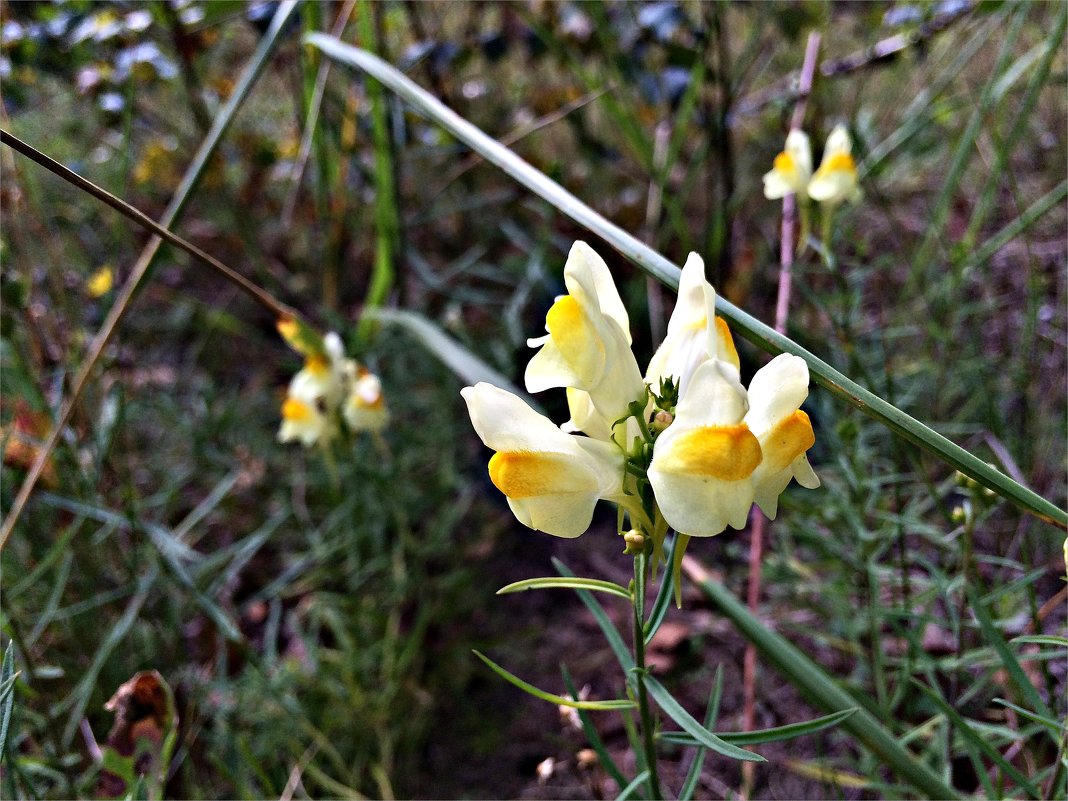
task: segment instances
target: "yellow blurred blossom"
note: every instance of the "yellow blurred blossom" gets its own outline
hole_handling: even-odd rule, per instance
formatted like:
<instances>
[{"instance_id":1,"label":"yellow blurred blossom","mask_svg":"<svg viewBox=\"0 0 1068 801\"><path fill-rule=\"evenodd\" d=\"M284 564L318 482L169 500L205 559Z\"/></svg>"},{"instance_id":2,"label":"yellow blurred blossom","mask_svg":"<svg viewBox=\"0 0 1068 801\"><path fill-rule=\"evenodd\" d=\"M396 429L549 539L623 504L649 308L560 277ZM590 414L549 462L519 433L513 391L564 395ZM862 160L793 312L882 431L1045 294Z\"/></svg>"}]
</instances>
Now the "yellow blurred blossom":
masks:
<instances>
[{"instance_id":1,"label":"yellow blurred blossom","mask_svg":"<svg viewBox=\"0 0 1068 801\"><path fill-rule=\"evenodd\" d=\"M114 277L113 268L109 265L104 265L92 274L86 281L86 289L91 298L98 298L108 293L113 288Z\"/></svg>"},{"instance_id":2,"label":"yellow blurred blossom","mask_svg":"<svg viewBox=\"0 0 1068 801\"><path fill-rule=\"evenodd\" d=\"M833 206L845 200L856 201L861 195L855 162L851 154L852 144L847 128L839 123L833 130L828 138L821 163L807 187L808 195L814 200Z\"/></svg>"},{"instance_id":3,"label":"yellow blurred blossom","mask_svg":"<svg viewBox=\"0 0 1068 801\"><path fill-rule=\"evenodd\" d=\"M789 194L804 193L812 175L812 161L811 148L808 136L802 130L794 129L788 134L783 151L775 157L772 170L763 176L765 198L780 199Z\"/></svg>"}]
</instances>

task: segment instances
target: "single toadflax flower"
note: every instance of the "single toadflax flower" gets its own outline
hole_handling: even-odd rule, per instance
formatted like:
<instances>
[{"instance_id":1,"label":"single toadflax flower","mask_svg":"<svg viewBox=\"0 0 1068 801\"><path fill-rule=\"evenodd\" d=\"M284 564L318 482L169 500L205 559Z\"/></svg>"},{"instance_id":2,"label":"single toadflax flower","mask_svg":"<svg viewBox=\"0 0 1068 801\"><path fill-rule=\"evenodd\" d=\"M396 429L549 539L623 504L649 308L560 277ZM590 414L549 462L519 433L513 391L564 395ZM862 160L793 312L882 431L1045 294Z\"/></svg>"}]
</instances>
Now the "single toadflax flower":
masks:
<instances>
[{"instance_id":1,"label":"single toadflax flower","mask_svg":"<svg viewBox=\"0 0 1068 801\"><path fill-rule=\"evenodd\" d=\"M854 201L859 199L861 194L859 187L856 165L851 153L852 144L847 128L840 123L832 131L827 140L824 153L819 167L806 188L810 198L833 207L844 200Z\"/></svg>"},{"instance_id":2,"label":"single toadflax flower","mask_svg":"<svg viewBox=\"0 0 1068 801\"><path fill-rule=\"evenodd\" d=\"M805 192L812 176L812 158L809 137L800 129L793 129L788 134L783 151L775 157L772 170L763 176L765 198L780 199L790 194L801 194Z\"/></svg>"},{"instance_id":3,"label":"single toadflax flower","mask_svg":"<svg viewBox=\"0 0 1068 801\"><path fill-rule=\"evenodd\" d=\"M514 514L526 526L565 538L578 537L589 527L597 500L621 494L621 472L618 448L607 443L567 434L515 395L484 382L462 390L476 432L487 446L496 451L489 463L490 480L505 495Z\"/></svg>"}]
</instances>

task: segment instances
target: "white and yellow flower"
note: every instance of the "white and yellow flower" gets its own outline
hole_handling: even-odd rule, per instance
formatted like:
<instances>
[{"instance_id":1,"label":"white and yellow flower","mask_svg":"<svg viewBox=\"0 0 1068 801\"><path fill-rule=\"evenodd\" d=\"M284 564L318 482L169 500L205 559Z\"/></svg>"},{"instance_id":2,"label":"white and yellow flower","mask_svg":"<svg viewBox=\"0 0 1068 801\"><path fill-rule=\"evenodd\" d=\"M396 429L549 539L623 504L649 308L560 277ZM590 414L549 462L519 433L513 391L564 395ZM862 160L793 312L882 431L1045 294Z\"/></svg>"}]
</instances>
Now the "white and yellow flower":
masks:
<instances>
[{"instance_id":1,"label":"white and yellow flower","mask_svg":"<svg viewBox=\"0 0 1068 801\"><path fill-rule=\"evenodd\" d=\"M324 348L322 353L313 353L307 356L303 368L295 374L290 383L288 391L289 396L309 400L321 400L327 408L336 406L343 393L345 362L342 343L339 336L331 331L323 339Z\"/></svg>"},{"instance_id":2,"label":"white and yellow flower","mask_svg":"<svg viewBox=\"0 0 1068 801\"><path fill-rule=\"evenodd\" d=\"M626 416L629 404L644 395L644 382L630 347L629 318L606 264L585 242L575 242L565 266L564 277L568 294L558 297L546 316L546 336L528 340L528 346L540 348L529 363L525 375L526 387L531 393L553 388L570 388L588 393L590 402L603 420L614 421Z\"/></svg>"},{"instance_id":3,"label":"white and yellow flower","mask_svg":"<svg viewBox=\"0 0 1068 801\"><path fill-rule=\"evenodd\" d=\"M357 367L353 361L351 368L350 388L341 412L350 430L354 432L363 430L378 431L385 427L389 420L389 414L384 402L384 398L380 379L365 368Z\"/></svg>"},{"instance_id":4,"label":"white and yellow flower","mask_svg":"<svg viewBox=\"0 0 1068 801\"><path fill-rule=\"evenodd\" d=\"M619 450L611 444L565 433L515 395L486 383L479 383L462 390L475 431L486 445L496 452L489 462L490 480L507 498L510 507L519 521L533 529L568 538L578 537L589 527L597 500L622 497L622 462Z\"/></svg>"},{"instance_id":5,"label":"white and yellow flower","mask_svg":"<svg viewBox=\"0 0 1068 801\"><path fill-rule=\"evenodd\" d=\"M804 193L812 176L812 158L809 137L800 129L793 129L788 134L783 151L775 157L772 170L763 176L765 198L780 199L790 194L800 194Z\"/></svg>"},{"instance_id":6,"label":"white and yellow flower","mask_svg":"<svg viewBox=\"0 0 1068 801\"><path fill-rule=\"evenodd\" d=\"M651 359L644 380L655 393L663 379L672 378L681 395L685 390L693 373L699 365L711 358L719 358L739 368L739 359L727 323L715 315L716 293L705 277L703 260L695 253L690 253L681 274L677 301L669 322L665 338Z\"/></svg>"},{"instance_id":7,"label":"white and yellow flower","mask_svg":"<svg viewBox=\"0 0 1068 801\"><path fill-rule=\"evenodd\" d=\"M677 531L692 536L712 536L720 533L729 525L737 529L744 527L754 498L753 474L763 458L759 441L743 420L748 409L746 394L735 367L719 359L710 359L695 369L687 390L680 398L673 423L657 437L648 475L660 510L668 524Z\"/></svg>"},{"instance_id":8,"label":"white and yellow flower","mask_svg":"<svg viewBox=\"0 0 1068 801\"><path fill-rule=\"evenodd\" d=\"M763 459L752 474L756 503L770 519L775 519L779 496L793 478L803 487L814 489L821 485L807 458L807 451L815 442L814 432L807 414L799 408L808 395L809 375L807 363L799 357L781 353L756 373L750 383L748 394L749 410L744 420L759 442Z\"/></svg>"},{"instance_id":9,"label":"white and yellow flower","mask_svg":"<svg viewBox=\"0 0 1068 801\"><path fill-rule=\"evenodd\" d=\"M305 356L304 366L291 379L282 408L283 421L277 437L283 442L297 440L307 446L330 441L338 432L342 418L351 431L379 430L387 424L388 416L379 379L352 359L345 356L343 343L336 333L331 332L321 338L304 324L294 320L279 321L279 330L288 343Z\"/></svg>"},{"instance_id":10,"label":"white and yellow flower","mask_svg":"<svg viewBox=\"0 0 1068 801\"><path fill-rule=\"evenodd\" d=\"M288 395L282 405L282 423L277 437L280 442L300 441L305 447L309 447L321 441L325 441L331 438L334 429L329 419L315 400Z\"/></svg>"},{"instance_id":11,"label":"white and yellow flower","mask_svg":"<svg viewBox=\"0 0 1068 801\"><path fill-rule=\"evenodd\" d=\"M851 153L852 145L846 125L839 124L832 131L827 140L823 156L819 167L807 185L807 193L812 199L828 205L833 206L845 200L856 201L861 195L855 161Z\"/></svg>"}]
</instances>

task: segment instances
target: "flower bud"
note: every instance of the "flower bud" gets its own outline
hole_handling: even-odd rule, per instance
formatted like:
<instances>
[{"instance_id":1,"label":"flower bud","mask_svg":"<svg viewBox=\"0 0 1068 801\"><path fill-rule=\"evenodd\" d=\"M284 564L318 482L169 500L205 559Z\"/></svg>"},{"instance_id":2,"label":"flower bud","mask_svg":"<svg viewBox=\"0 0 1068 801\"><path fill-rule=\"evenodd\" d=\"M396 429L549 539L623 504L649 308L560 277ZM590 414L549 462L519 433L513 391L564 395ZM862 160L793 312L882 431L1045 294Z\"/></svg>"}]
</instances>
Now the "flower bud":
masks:
<instances>
[{"instance_id":1,"label":"flower bud","mask_svg":"<svg viewBox=\"0 0 1068 801\"><path fill-rule=\"evenodd\" d=\"M622 534L626 545L624 553L634 555L640 554L644 550L646 537L639 531L634 528Z\"/></svg>"},{"instance_id":2,"label":"flower bud","mask_svg":"<svg viewBox=\"0 0 1068 801\"><path fill-rule=\"evenodd\" d=\"M674 421L674 416L669 412L662 410L658 410L653 416L649 426L654 432L658 433L666 429Z\"/></svg>"}]
</instances>

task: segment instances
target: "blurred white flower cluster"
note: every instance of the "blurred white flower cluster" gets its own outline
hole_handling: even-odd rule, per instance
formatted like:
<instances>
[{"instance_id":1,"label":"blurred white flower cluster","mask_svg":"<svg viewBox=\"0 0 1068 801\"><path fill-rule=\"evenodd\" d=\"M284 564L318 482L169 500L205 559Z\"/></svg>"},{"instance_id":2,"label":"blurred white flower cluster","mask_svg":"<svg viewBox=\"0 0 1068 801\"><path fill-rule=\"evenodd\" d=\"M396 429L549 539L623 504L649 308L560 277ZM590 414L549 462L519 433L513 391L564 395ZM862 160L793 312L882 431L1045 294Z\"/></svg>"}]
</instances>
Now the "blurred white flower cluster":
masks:
<instances>
[{"instance_id":1,"label":"blurred white flower cluster","mask_svg":"<svg viewBox=\"0 0 1068 801\"><path fill-rule=\"evenodd\" d=\"M843 201L856 201L861 197L856 166L852 153L852 144L847 128L840 124L833 129L827 140L819 168L813 174L811 146L808 135L798 129L791 130L787 137L784 150L775 157L773 167L763 178L765 196L769 199L780 199L791 193L817 201L833 208Z\"/></svg>"},{"instance_id":2,"label":"blurred white flower cluster","mask_svg":"<svg viewBox=\"0 0 1068 801\"><path fill-rule=\"evenodd\" d=\"M291 379L282 408L282 423L277 436L280 442L299 441L305 446L328 443L339 433L343 424L351 432L380 430L387 424L389 418L379 378L351 358L346 358L340 337L332 332L320 338L305 325L293 320L282 320L277 327L290 346L305 356L304 366Z\"/></svg>"}]
</instances>

